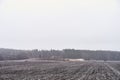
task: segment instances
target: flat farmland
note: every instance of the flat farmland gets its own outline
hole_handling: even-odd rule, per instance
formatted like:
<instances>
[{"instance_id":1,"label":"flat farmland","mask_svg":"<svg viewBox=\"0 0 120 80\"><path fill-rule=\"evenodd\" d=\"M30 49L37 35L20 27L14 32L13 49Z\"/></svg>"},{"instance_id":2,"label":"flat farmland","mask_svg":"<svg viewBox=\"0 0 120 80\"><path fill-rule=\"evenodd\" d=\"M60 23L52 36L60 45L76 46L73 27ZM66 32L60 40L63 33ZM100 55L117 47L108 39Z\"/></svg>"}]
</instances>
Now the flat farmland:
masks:
<instances>
[{"instance_id":1,"label":"flat farmland","mask_svg":"<svg viewBox=\"0 0 120 80\"><path fill-rule=\"evenodd\" d=\"M93 62L91 61L81 62L59 61L47 61L41 60L43 61L1 61L0 64L0 80L120 80L120 62L99 62L95 61Z\"/></svg>"}]
</instances>

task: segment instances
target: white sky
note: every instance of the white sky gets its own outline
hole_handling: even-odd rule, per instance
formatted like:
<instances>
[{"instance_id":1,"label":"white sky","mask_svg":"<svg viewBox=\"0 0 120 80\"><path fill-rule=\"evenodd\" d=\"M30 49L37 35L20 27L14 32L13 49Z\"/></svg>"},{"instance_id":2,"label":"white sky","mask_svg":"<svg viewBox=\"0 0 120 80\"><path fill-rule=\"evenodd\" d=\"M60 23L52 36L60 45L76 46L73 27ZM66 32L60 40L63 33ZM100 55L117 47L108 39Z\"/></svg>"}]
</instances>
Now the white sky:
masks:
<instances>
[{"instance_id":1,"label":"white sky","mask_svg":"<svg viewBox=\"0 0 120 80\"><path fill-rule=\"evenodd\" d=\"M120 20L120 4L119 0L0 0L0 47L3 48L7 48L28 49L35 49L33 48L42 49L61 49L66 48L85 49L92 49L97 50L95 49L116 50L120 50Z\"/></svg>"}]
</instances>

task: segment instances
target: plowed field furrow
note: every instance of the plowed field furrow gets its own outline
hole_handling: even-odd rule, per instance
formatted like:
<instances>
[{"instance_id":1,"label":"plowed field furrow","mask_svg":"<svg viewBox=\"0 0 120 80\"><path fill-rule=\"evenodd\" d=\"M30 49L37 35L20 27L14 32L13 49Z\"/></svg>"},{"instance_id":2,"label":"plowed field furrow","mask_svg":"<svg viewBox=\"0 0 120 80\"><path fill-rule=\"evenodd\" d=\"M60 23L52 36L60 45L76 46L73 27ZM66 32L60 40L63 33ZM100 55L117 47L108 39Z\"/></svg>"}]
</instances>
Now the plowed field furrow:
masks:
<instances>
[{"instance_id":1,"label":"plowed field furrow","mask_svg":"<svg viewBox=\"0 0 120 80\"><path fill-rule=\"evenodd\" d=\"M13 62L12 63L10 61L9 65L7 62L7 67L5 62L4 65L0 67L0 80L120 80L120 75L119 68L120 63L115 63L99 62L62 62L46 63L47 62L43 63L44 62L40 63L24 62L19 64L19 61L17 64ZM12 64L13 63L13 66Z\"/></svg>"},{"instance_id":2,"label":"plowed field furrow","mask_svg":"<svg viewBox=\"0 0 120 80\"><path fill-rule=\"evenodd\" d=\"M84 75L85 76L79 79L80 80L120 80L120 75L118 73L118 71L117 71L113 68L107 64L107 65L103 63L99 63L98 65L97 63L93 65L92 69L91 69Z\"/></svg>"}]
</instances>

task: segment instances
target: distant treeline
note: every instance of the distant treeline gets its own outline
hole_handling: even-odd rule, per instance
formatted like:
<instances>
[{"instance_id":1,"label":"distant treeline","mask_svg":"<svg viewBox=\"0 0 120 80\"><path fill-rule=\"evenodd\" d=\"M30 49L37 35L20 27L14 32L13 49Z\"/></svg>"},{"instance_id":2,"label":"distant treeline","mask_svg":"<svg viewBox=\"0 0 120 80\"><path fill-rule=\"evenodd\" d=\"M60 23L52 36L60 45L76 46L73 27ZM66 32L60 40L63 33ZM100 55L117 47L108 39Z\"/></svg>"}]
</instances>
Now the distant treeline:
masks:
<instances>
[{"instance_id":1,"label":"distant treeline","mask_svg":"<svg viewBox=\"0 0 120 80\"><path fill-rule=\"evenodd\" d=\"M0 60L18 60L32 58L48 59L62 60L66 58L75 59L81 58L87 60L106 60L104 61L109 60L120 60L120 52L116 51L100 51L84 50L79 50L71 49L55 50L37 50L39 49L31 50L21 50L9 49L5 49L1 48L0 51Z\"/></svg>"}]
</instances>

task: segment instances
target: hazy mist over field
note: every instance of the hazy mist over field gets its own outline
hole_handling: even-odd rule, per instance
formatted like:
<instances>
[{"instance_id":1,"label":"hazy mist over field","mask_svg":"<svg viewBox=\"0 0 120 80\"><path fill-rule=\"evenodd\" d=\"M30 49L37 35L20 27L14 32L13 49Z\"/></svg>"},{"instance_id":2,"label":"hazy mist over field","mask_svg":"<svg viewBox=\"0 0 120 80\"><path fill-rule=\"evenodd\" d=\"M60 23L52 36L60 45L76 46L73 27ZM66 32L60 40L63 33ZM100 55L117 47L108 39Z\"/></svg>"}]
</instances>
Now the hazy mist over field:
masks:
<instances>
[{"instance_id":1,"label":"hazy mist over field","mask_svg":"<svg viewBox=\"0 0 120 80\"><path fill-rule=\"evenodd\" d=\"M57 49L69 48L84 49L97 49L116 50L120 50L120 5L120 1L118 0L0 0L0 47L3 48L8 48L27 49L31 49L35 48L40 49L52 49L50 48Z\"/></svg>"}]
</instances>

